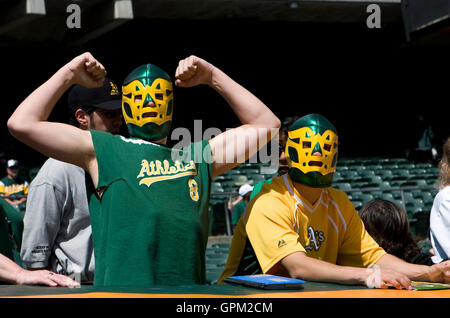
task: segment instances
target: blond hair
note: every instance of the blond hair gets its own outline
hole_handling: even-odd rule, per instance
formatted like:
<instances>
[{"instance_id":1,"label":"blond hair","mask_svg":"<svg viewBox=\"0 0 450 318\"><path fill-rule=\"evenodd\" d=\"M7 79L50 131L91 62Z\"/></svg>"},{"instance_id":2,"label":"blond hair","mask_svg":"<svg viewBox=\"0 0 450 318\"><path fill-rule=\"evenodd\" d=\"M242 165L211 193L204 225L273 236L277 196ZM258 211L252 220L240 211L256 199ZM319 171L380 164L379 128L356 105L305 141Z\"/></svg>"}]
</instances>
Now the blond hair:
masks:
<instances>
[{"instance_id":1,"label":"blond hair","mask_svg":"<svg viewBox=\"0 0 450 318\"><path fill-rule=\"evenodd\" d=\"M450 138L449 136L443 146L443 152L442 157L439 163L439 170L440 168L439 175L437 185L440 190L449 185L450 185Z\"/></svg>"}]
</instances>

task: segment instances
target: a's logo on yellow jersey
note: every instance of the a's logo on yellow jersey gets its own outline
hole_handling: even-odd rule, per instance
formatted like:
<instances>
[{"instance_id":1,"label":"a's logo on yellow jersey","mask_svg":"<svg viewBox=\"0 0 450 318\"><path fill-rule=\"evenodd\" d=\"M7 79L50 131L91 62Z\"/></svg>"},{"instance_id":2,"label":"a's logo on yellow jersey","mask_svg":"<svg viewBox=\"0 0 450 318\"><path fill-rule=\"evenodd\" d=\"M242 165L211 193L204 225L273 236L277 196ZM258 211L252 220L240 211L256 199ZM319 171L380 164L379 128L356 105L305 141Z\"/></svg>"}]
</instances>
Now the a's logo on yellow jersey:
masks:
<instances>
[{"instance_id":1,"label":"a's logo on yellow jersey","mask_svg":"<svg viewBox=\"0 0 450 318\"><path fill-rule=\"evenodd\" d=\"M169 180L191 175L197 175L196 165L192 160L188 163L183 164L183 163L179 161L175 161L174 165L170 165L169 161L165 159L162 163L160 160L149 161L145 160L142 160L140 173L138 174L137 179L140 179L139 185L144 184L150 187L150 185L156 182Z\"/></svg>"},{"instance_id":2,"label":"a's logo on yellow jersey","mask_svg":"<svg viewBox=\"0 0 450 318\"><path fill-rule=\"evenodd\" d=\"M307 229L308 231L309 244L305 247L305 250L313 251L311 250L317 251L320 249L321 245L325 240L324 233L321 231L315 231L313 227L309 225Z\"/></svg>"}]
</instances>

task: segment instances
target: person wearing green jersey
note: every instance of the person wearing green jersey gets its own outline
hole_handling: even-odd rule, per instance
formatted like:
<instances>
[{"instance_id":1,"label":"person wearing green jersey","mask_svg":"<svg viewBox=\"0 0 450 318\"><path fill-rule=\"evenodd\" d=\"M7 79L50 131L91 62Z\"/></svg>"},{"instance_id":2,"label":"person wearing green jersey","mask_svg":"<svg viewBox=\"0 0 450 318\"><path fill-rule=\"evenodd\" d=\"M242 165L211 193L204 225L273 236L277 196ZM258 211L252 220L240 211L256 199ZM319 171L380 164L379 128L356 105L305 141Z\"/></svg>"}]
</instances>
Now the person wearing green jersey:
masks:
<instances>
[{"instance_id":1,"label":"person wearing green jersey","mask_svg":"<svg viewBox=\"0 0 450 318\"><path fill-rule=\"evenodd\" d=\"M101 86L107 71L89 52L76 57L56 72L50 79L37 89L20 104L8 121L8 129L19 140L48 156L80 166L90 174L94 187L90 203L90 208L96 266L94 282L95 286L138 286L204 284L205 280L204 260L208 231L208 203L211 179L231 169L252 156L276 134L281 122L263 102L215 66L196 56L191 56L179 62L175 75L175 85L182 87L191 87L204 84L210 86L223 97L243 124L218 135L211 139L192 143L180 150L168 148L166 144L173 115L173 91L171 78L166 72L151 64L142 65L130 73L125 80L122 89L122 112L130 134L130 139L90 130L85 131L60 123L49 122L47 119L57 101L72 84L79 84L89 88Z\"/></svg>"}]
</instances>

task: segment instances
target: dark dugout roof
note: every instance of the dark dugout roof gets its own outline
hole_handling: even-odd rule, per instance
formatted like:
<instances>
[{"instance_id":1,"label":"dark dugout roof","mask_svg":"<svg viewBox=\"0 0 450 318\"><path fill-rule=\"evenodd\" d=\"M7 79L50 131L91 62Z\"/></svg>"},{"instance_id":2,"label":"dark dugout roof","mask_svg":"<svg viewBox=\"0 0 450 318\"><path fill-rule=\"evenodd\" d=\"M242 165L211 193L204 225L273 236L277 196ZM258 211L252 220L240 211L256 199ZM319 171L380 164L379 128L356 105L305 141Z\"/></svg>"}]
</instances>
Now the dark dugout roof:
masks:
<instances>
[{"instance_id":1,"label":"dark dugout roof","mask_svg":"<svg viewBox=\"0 0 450 318\"><path fill-rule=\"evenodd\" d=\"M402 20L400 0L368 1L353 0L341 1L318 1L250 0L101 0L0 0L0 45L9 45L39 42L57 42L76 46L85 43L102 35L133 19L182 19L205 20L228 19L249 19L263 21L347 23L352 22L364 22L369 14L366 11L368 4L377 3L381 8L383 23L397 22ZM80 12L80 27L77 32L67 27L67 20L75 13L73 5L79 6Z\"/></svg>"}]
</instances>

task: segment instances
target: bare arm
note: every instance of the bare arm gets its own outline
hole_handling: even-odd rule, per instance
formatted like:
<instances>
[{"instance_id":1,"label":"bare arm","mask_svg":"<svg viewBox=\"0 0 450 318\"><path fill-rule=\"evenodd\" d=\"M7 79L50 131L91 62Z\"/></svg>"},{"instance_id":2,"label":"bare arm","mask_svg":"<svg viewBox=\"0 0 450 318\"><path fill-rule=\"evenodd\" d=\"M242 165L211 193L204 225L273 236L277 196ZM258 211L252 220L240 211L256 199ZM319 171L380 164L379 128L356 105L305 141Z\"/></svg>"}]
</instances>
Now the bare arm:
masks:
<instances>
[{"instance_id":1,"label":"bare arm","mask_svg":"<svg viewBox=\"0 0 450 318\"><path fill-rule=\"evenodd\" d=\"M48 80L27 97L17 108L8 121L8 127L12 135L24 143L47 156L77 165L89 171L96 170L96 159L90 133L67 124L46 121L59 98L74 84L79 84L90 88L102 85L106 72L104 68L90 53L84 53L71 61L60 69ZM95 183L94 176L90 173Z\"/></svg>"},{"instance_id":2,"label":"bare arm","mask_svg":"<svg viewBox=\"0 0 450 318\"><path fill-rule=\"evenodd\" d=\"M78 287L80 285L68 277L63 275L56 274L47 270L43 270L29 271L22 268L8 258L0 254L0 280L5 281L11 283L23 285L24 284L29 285L40 284L44 284L50 286Z\"/></svg>"},{"instance_id":3,"label":"bare arm","mask_svg":"<svg viewBox=\"0 0 450 318\"><path fill-rule=\"evenodd\" d=\"M397 288L403 287L411 290L411 282L405 275L390 269L381 269L381 270L344 266L333 264L307 256L305 253L297 252L287 256L279 262L287 272L290 277L302 279L309 281L319 281L353 285L354 284L362 284L370 287L387 288L387 284L390 284Z\"/></svg>"},{"instance_id":4,"label":"bare arm","mask_svg":"<svg viewBox=\"0 0 450 318\"><path fill-rule=\"evenodd\" d=\"M218 68L207 62L195 56L191 56L180 62L176 72L176 86L189 87L201 84L206 84L214 89L226 100L243 125L223 133L210 140L213 159L212 167L213 169L213 177L221 174L243 162L253 155L269 141L277 132L280 126L280 121L264 103L251 93L233 80Z\"/></svg>"},{"instance_id":5,"label":"bare arm","mask_svg":"<svg viewBox=\"0 0 450 318\"><path fill-rule=\"evenodd\" d=\"M385 254L377 263L381 269L390 269L402 273L407 276L412 280L419 281L425 281L443 283L450 283L450 261L448 261L437 264L431 265L433 266L420 265L408 263L390 254Z\"/></svg>"}]
</instances>

